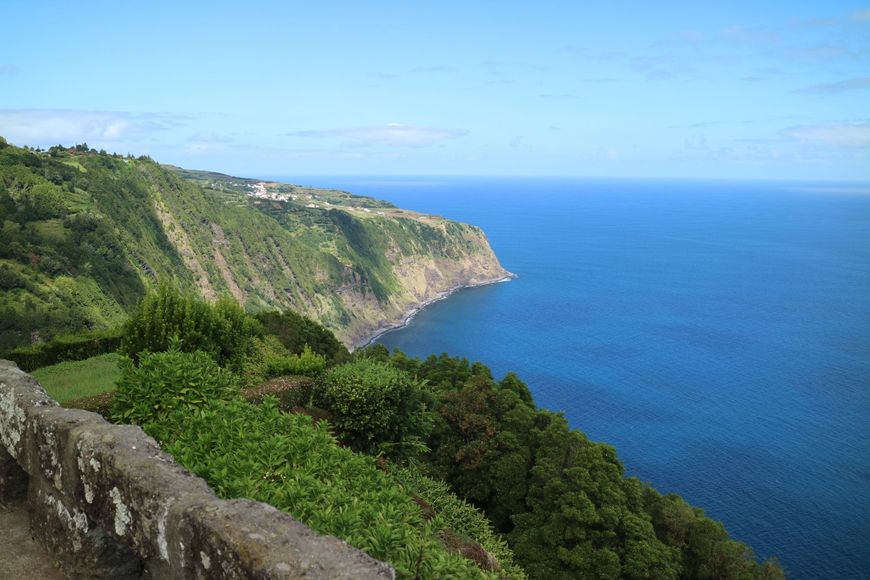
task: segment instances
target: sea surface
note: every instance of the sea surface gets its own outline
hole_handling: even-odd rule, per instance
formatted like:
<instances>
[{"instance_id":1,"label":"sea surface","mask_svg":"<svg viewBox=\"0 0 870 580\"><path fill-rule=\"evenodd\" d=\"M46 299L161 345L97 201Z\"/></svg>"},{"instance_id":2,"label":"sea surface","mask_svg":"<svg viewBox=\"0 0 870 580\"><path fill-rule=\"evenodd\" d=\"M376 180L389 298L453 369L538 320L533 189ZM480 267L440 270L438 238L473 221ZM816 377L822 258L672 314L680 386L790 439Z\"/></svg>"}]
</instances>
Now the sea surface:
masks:
<instances>
[{"instance_id":1,"label":"sea surface","mask_svg":"<svg viewBox=\"0 0 870 580\"><path fill-rule=\"evenodd\" d=\"M416 356L445 352L484 362L499 376L514 370L529 384L538 405L565 413L572 427L615 446L627 470L665 492L676 492L724 523L732 536L749 544L760 557L778 556L791 578L870 578L870 186L823 183L461 178L317 178L305 180L312 185L332 186L389 200L401 206L483 226L504 266L519 276L515 281L462 291L418 313L407 327L384 335L378 342Z\"/></svg>"}]
</instances>

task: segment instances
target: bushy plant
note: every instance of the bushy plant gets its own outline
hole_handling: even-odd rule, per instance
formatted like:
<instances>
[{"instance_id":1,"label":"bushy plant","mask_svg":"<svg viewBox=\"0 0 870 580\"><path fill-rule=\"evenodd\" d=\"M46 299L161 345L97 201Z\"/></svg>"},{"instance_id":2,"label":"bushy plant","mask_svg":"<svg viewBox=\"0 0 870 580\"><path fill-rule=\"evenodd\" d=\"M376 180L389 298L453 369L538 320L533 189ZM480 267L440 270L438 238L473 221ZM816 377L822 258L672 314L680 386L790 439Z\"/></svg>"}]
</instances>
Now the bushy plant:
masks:
<instances>
[{"instance_id":1,"label":"bushy plant","mask_svg":"<svg viewBox=\"0 0 870 580\"><path fill-rule=\"evenodd\" d=\"M207 354L200 351L188 353L172 349L166 352L156 353L142 352L138 366L129 359L122 365L122 373L112 405L112 417L115 422L145 425L162 419L173 411L181 410L188 414L201 408L213 401L240 399L240 387L237 377L227 370L222 368Z\"/></svg>"},{"instance_id":2,"label":"bushy plant","mask_svg":"<svg viewBox=\"0 0 870 580\"><path fill-rule=\"evenodd\" d=\"M423 447L422 441L431 429L431 416L428 411L427 394L422 385L408 374L385 363L364 358L327 370L317 382L314 393L314 404L331 412L334 417L333 423L340 433L343 440L355 450L371 453L383 453L395 457L412 455Z\"/></svg>"},{"instance_id":3,"label":"bushy plant","mask_svg":"<svg viewBox=\"0 0 870 580\"><path fill-rule=\"evenodd\" d=\"M254 337L251 341L248 354L245 358L240 375L246 388L252 388L261 384L274 375L270 375L269 369L276 361L289 356L289 352L275 336L269 335L262 337Z\"/></svg>"},{"instance_id":4,"label":"bushy plant","mask_svg":"<svg viewBox=\"0 0 870 580\"><path fill-rule=\"evenodd\" d=\"M292 353L301 354L306 346L314 352L323 356L332 364L345 362L350 359L350 354L341 342L336 338L332 332L316 322L295 312L287 310L282 312L274 311L257 313L256 317L262 324L266 333L277 337L284 346Z\"/></svg>"},{"instance_id":5,"label":"bushy plant","mask_svg":"<svg viewBox=\"0 0 870 580\"><path fill-rule=\"evenodd\" d=\"M319 354L313 352L309 346L306 344L303 350L300 354L295 354L276 358L269 362L267 369L267 374L270 378L285 375L297 375L315 377L321 373L326 367L327 362L325 357Z\"/></svg>"},{"instance_id":6,"label":"bushy plant","mask_svg":"<svg viewBox=\"0 0 870 580\"><path fill-rule=\"evenodd\" d=\"M227 498L246 497L269 503L293 516L321 533L336 535L378 559L390 562L402 578L518 578L521 574L487 573L469 560L447 550L439 535L439 530L426 520L409 492L376 467L374 459L338 446L325 423L313 424L308 416L280 412L274 398L268 397L258 407L242 401L210 403L193 415L177 412L146 428L180 463L209 482L219 496Z\"/></svg>"},{"instance_id":7,"label":"bushy plant","mask_svg":"<svg viewBox=\"0 0 870 580\"><path fill-rule=\"evenodd\" d=\"M2 356L16 362L21 369L29 372L47 366L53 365L61 362L81 360L116 351L122 339L121 329L106 329L71 335L58 336L48 342L32 345L19 347L8 352Z\"/></svg>"},{"instance_id":8,"label":"bushy plant","mask_svg":"<svg viewBox=\"0 0 870 580\"><path fill-rule=\"evenodd\" d=\"M180 341L179 349L184 352L203 351L211 355L220 366L241 371L253 338L262 332L260 324L250 316L231 298L221 298L213 306L191 291L181 292L169 284L161 284L157 289L148 293L134 309L124 329L124 337L119 351L136 361L142 351L158 352L168 350L171 340L176 339Z\"/></svg>"}]
</instances>

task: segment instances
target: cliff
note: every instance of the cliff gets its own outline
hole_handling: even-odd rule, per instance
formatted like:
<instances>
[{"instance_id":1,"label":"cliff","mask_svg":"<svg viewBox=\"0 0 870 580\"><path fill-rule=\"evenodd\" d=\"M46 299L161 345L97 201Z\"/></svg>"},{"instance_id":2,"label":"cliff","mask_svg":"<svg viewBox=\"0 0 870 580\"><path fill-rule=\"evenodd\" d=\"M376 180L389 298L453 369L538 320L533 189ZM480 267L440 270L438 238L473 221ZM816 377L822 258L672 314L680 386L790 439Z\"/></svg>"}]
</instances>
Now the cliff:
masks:
<instances>
[{"instance_id":1,"label":"cliff","mask_svg":"<svg viewBox=\"0 0 870 580\"><path fill-rule=\"evenodd\" d=\"M401 322L408 312L459 287L497 281L511 275L501 267L483 232L477 227L397 208L386 202L345 192L233 177L161 165L148 158L121 157L79 147L38 152L0 142L0 326L4 336L0 349L46 339L57 333L112 326L122 321L126 311L157 279L171 279L183 287L194 287L209 300L221 294L230 294L251 311L291 308L328 326L348 346L357 345L383 329Z\"/></svg>"}]
</instances>

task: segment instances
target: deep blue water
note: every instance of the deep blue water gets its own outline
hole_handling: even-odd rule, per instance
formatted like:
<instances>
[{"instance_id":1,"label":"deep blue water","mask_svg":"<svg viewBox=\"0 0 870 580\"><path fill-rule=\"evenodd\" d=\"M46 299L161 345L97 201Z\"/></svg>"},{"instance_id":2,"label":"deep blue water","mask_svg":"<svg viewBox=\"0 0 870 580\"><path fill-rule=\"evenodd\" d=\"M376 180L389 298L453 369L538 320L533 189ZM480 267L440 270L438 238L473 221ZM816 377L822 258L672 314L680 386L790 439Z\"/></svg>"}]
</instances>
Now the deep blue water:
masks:
<instances>
[{"instance_id":1,"label":"deep blue water","mask_svg":"<svg viewBox=\"0 0 870 580\"><path fill-rule=\"evenodd\" d=\"M516 281L463 291L419 313L409 327L385 335L379 342L417 356L443 352L483 361L499 376L512 369L530 385L538 405L565 412L572 426L615 446L628 471L665 492L675 491L723 522L734 537L746 542L761 556L777 555L793 578L870 578L870 187L837 191L829 185L731 182L492 179L473 178L401 180L316 178L309 181L387 199L405 207L482 225L503 265L520 276Z\"/></svg>"}]
</instances>

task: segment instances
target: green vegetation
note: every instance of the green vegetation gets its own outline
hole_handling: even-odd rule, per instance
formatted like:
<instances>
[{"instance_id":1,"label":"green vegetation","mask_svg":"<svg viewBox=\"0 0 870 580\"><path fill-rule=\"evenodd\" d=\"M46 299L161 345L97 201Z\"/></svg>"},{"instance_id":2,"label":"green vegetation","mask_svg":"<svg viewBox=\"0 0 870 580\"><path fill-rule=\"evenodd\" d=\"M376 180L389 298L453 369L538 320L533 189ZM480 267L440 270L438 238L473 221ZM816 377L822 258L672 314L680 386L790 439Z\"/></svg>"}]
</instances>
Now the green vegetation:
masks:
<instances>
[{"instance_id":1,"label":"green vegetation","mask_svg":"<svg viewBox=\"0 0 870 580\"><path fill-rule=\"evenodd\" d=\"M113 353L93 357L80 361L60 363L35 370L32 374L53 398L62 404L85 397L89 397L114 390L121 373L119 366L121 359L120 355Z\"/></svg>"},{"instance_id":2,"label":"green vegetation","mask_svg":"<svg viewBox=\"0 0 870 580\"><path fill-rule=\"evenodd\" d=\"M377 455L382 453L394 458L406 457L426 448L422 443L431 428L431 418L427 411L426 394L420 383L404 372L381 362L364 358L331 369L324 374L316 385L313 398L316 405L329 411L333 418L332 422L341 434L343 439L352 449Z\"/></svg>"},{"instance_id":3,"label":"green vegetation","mask_svg":"<svg viewBox=\"0 0 870 580\"><path fill-rule=\"evenodd\" d=\"M8 359L15 361L21 370L30 371L65 361L77 361L105 353L115 352L121 343L122 328L83 332L79 334L58 336L50 341L15 348L4 355Z\"/></svg>"},{"instance_id":4,"label":"green vegetation","mask_svg":"<svg viewBox=\"0 0 870 580\"><path fill-rule=\"evenodd\" d=\"M157 352L169 350L171 345L184 352L202 351L211 355L218 364L239 371L250 351L252 339L262 332L259 324L230 298L221 298L213 306L191 291L180 293L173 287L164 283L153 292L148 293L136 306L124 328L124 337L121 343L120 352L136 360L141 352Z\"/></svg>"},{"instance_id":5,"label":"green vegetation","mask_svg":"<svg viewBox=\"0 0 870 580\"><path fill-rule=\"evenodd\" d=\"M485 365L443 355L419 361L377 345L351 355L328 329L298 313L274 311L276 306L308 313L347 339L403 308L410 290L396 265L442 259L462 269L464 258L489 249L478 229L435 218L432 224L402 210L339 192L324 194L314 209L291 198L312 190L277 183L261 186L291 197L248 199L249 180L179 170L189 181L150 160L99 154L85 145L37 152L0 143L0 348L34 368L65 361L36 373L62 401L141 424L186 466L203 477L224 497L250 497L271 503L321 532L334 534L392 564L403 577L584 578L782 578L776 562L758 563L746 546L730 539L722 526L674 495L663 496L639 480L627 477L614 449L569 428L564 417L536 407L528 387L512 373L497 381ZM288 372L307 376L263 381ZM117 393L105 391L120 371ZM125 358L108 353L118 345ZM78 364L67 361L101 354Z\"/></svg>"},{"instance_id":6,"label":"green vegetation","mask_svg":"<svg viewBox=\"0 0 870 580\"><path fill-rule=\"evenodd\" d=\"M275 311L266 311L256 314L257 320L261 323L266 334L275 336L286 349L294 354L301 354L306 345L325 356L332 363L348 362L350 355L346 347L336 339L334 334L319 324L310 319L288 310L283 312Z\"/></svg>"},{"instance_id":7,"label":"green vegetation","mask_svg":"<svg viewBox=\"0 0 870 580\"><path fill-rule=\"evenodd\" d=\"M290 513L318 531L339 536L377 558L391 562L403 577L440 578L452 577L467 578L484 577L486 573L472 562L450 551L439 538L437 527L424 519L418 505L404 488L376 467L374 460L338 446L323 422L312 425L310 417L280 412L273 398L267 398L259 407L242 402L213 401L192 414L180 413L150 430L180 462L211 483L219 495L226 497L248 497L267 502ZM521 577L516 573L506 577Z\"/></svg>"},{"instance_id":8,"label":"green vegetation","mask_svg":"<svg viewBox=\"0 0 870 580\"><path fill-rule=\"evenodd\" d=\"M757 563L748 547L730 539L721 524L705 517L701 509L692 508L676 496L662 496L636 478L627 478L612 446L592 442L580 431L569 429L564 416L536 408L527 387L513 373L496 382L485 365L443 355L417 360L377 345L354 355L361 358L379 360L427 383L434 395L437 417L427 443L432 452L420 459L420 468L445 479L453 491L485 512L498 531L505 535L518 562L532 578L781 578L783 573L775 562Z\"/></svg>"},{"instance_id":9,"label":"green vegetation","mask_svg":"<svg viewBox=\"0 0 870 580\"><path fill-rule=\"evenodd\" d=\"M627 478L613 447L589 441L583 433L569 428L564 417L535 407L529 388L513 373L496 382L486 365L444 355L416 360L378 345L356 352L350 361L335 365L333 342L318 339L319 351L306 344L293 354L283 344L296 344L286 337L321 336L325 331L299 317L270 314L262 323L237 310L225 331L242 335L218 348L219 337L202 330L222 325L227 304L210 304L165 286L144 297L125 328L131 337L169 337L125 342L128 354L112 405L113 419L139 423L191 470L205 478L223 497L251 497L282 508L319 531L337 535L374 556L391 562L403 577L602 578L783 578L776 562L758 563L747 546L730 539L722 526L674 495L663 496L636 478ZM276 380L243 392L241 384L291 367L318 377ZM85 399L83 404L105 411L106 398ZM183 352L184 340L205 349ZM135 344L164 351L136 350Z\"/></svg>"},{"instance_id":10,"label":"green vegetation","mask_svg":"<svg viewBox=\"0 0 870 580\"><path fill-rule=\"evenodd\" d=\"M176 343L166 352L151 353L146 351L139 353L138 365L128 358L123 366L121 377L117 385L118 389L113 401L112 416L116 422L140 424L146 427L153 422L159 422L175 411L180 411L185 415L191 415L210 401L241 399L239 379L232 373L220 366L204 351L180 352Z\"/></svg>"},{"instance_id":11,"label":"green vegetation","mask_svg":"<svg viewBox=\"0 0 870 580\"><path fill-rule=\"evenodd\" d=\"M384 319L398 318L416 298L413 274L407 272L409 264L421 272L438 262L447 274L443 287L467 282L463 261L485 266L491 278L503 273L479 229L398 209L384 202L340 192L244 179L161 166L147 157L134 158L97 152L84 144L69 148L57 146L43 152L1 143L0 148L0 354L61 336L123 325L128 311L158 281L195 291L210 301L227 294L249 311L295 310L325 325L349 344L371 333ZM335 341L327 360L347 359L346 349L330 334L313 335L316 327L298 325L299 337L279 336L296 355L306 343L317 350L317 340Z\"/></svg>"},{"instance_id":12,"label":"green vegetation","mask_svg":"<svg viewBox=\"0 0 870 580\"><path fill-rule=\"evenodd\" d=\"M285 375L298 375L312 377L318 376L326 367L326 358L320 354L314 353L310 347L306 345L300 354L293 354L270 360L267 365L267 376L271 377Z\"/></svg>"}]
</instances>

